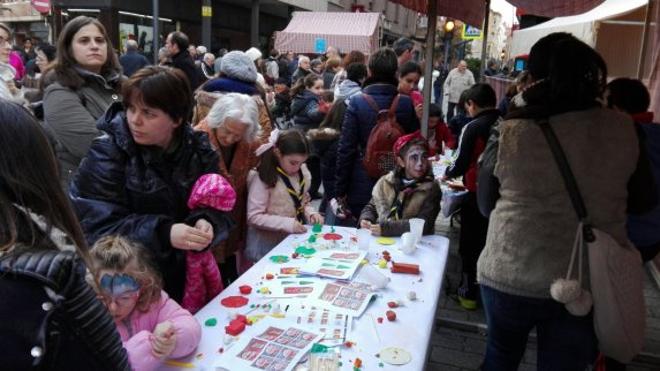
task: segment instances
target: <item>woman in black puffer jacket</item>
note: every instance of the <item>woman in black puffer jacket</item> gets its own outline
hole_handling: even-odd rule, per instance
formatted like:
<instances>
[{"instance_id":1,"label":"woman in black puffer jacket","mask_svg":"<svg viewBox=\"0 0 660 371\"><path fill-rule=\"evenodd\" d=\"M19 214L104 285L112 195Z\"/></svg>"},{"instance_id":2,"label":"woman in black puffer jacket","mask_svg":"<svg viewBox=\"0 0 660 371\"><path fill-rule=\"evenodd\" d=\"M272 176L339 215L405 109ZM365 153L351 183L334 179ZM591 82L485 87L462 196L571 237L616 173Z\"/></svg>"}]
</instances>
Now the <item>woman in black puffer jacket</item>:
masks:
<instances>
[{"instance_id":1,"label":"woman in black puffer jacket","mask_svg":"<svg viewBox=\"0 0 660 371\"><path fill-rule=\"evenodd\" d=\"M56 159L40 126L26 110L18 105L2 101L0 107L0 147L5 149L0 157L0 292L4 305L0 306L0 360L3 369L12 370L38 369L43 370L130 370L127 355L110 315L85 280L87 251L85 242L76 218L58 180Z\"/></svg>"},{"instance_id":2,"label":"woman in black puffer jacket","mask_svg":"<svg viewBox=\"0 0 660 371\"><path fill-rule=\"evenodd\" d=\"M192 94L185 75L177 69L153 66L139 70L124 84L124 107L118 103L109 108L104 119L99 121L98 127L107 134L95 139L70 186L70 194L88 242L92 244L105 235L118 234L139 242L151 251L156 265L163 278L165 291L178 302L182 299L185 279L185 250L199 251L226 239L233 222L226 213L208 208L189 210L186 203L194 183L204 174L218 173L218 154L211 148L206 133L194 132L187 122L192 106Z\"/></svg>"}]
</instances>

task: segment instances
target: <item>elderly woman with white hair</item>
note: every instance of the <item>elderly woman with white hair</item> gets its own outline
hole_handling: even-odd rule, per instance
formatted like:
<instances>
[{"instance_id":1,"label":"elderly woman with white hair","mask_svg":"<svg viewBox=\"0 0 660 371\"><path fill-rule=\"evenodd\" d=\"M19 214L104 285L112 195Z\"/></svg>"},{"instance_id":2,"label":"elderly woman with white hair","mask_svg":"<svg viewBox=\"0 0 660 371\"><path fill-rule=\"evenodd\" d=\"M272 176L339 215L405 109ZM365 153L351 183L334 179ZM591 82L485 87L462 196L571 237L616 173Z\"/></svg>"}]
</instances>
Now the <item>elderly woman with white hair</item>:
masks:
<instances>
[{"instance_id":1,"label":"elderly woman with white hair","mask_svg":"<svg viewBox=\"0 0 660 371\"><path fill-rule=\"evenodd\" d=\"M261 128L259 124L259 110L257 102L251 96L237 93L228 93L220 96L214 103L205 119L194 129L204 131L208 134L210 143L219 156L219 173L230 181L237 194L236 203L231 213L232 217L236 223L236 227L231 231L227 239L220 244L213 247L214 254L221 267L222 277L226 284L236 279L240 273L249 268L249 264L241 255L246 243L247 227L246 215L247 211L247 179L249 170L257 165L258 159L255 154L255 150L262 142L260 138Z\"/></svg>"}]
</instances>

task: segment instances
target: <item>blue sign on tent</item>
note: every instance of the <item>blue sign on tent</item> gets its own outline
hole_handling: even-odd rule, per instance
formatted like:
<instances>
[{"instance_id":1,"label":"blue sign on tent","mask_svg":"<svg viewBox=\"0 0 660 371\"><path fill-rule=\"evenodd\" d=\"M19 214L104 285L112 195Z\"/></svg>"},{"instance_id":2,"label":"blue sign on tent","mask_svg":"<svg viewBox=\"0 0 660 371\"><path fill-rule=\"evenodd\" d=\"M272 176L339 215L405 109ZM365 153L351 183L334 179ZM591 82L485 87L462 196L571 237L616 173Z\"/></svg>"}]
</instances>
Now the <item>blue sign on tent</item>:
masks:
<instances>
[{"instance_id":1,"label":"blue sign on tent","mask_svg":"<svg viewBox=\"0 0 660 371\"><path fill-rule=\"evenodd\" d=\"M326 39L322 38L316 38L315 41L315 53L320 54L322 54L326 52L327 47L327 43Z\"/></svg>"}]
</instances>

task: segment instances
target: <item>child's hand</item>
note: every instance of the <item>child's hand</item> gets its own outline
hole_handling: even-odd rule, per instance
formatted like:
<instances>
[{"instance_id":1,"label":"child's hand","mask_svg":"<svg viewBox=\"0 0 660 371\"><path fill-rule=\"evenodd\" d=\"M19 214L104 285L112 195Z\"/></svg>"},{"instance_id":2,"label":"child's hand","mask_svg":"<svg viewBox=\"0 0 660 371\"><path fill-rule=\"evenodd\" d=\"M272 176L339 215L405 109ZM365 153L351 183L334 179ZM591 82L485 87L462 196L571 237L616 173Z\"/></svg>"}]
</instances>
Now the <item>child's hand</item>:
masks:
<instances>
[{"instance_id":1,"label":"child's hand","mask_svg":"<svg viewBox=\"0 0 660 371\"><path fill-rule=\"evenodd\" d=\"M360 228L365 229L371 229L371 222L368 220L363 219L360 223Z\"/></svg>"},{"instance_id":2,"label":"child's hand","mask_svg":"<svg viewBox=\"0 0 660 371\"><path fill-rule=\"evenodd\" d=\"M380 225L376 223L377 224L371 224L370 228L372 236L381 236L382 232L381 227Z\"/></svg>"},{"instance_id":3,"label":"child's hand","mask_svg":"<svg viewBox=\"0 0 660 371\"><path fill-rule=\"evenodd\" d=\"M191 250L200 251L207 247L211 242L213 237L212 233L205 232L197 228L191 227L183 223L177 223L172 225L170 233L170 240L173 247L184 250Z\"/></svg>"},{"instance_id":4,"label":"child's hand","mask_svg":"<svg viewBox=\"0 0 660 371\"><path fill-rule=\"evenodd\" d=\"M422 104L418 104L415 108L415 111L418 118L419 119L421 120L423 115L423 106Z\"/></svg>"},{"instance_id":5,"label":"child's hand","mask_svg":"<svg viewBox=\"0 0 660 371\"><path fill-rule=\"evenodd\" d=\"M298 234L305 233L307 230L305 226L298 221L295 221L293 229L293 232Z\"/></svg>"},{"instance_id":6,"label":"child's hand","mask_svg":"<svg viewBox=\"0 0 660 371\"><path fill-rule=\"evenodd\" d=\"M317 213L310 215L310 223L313 224L321 224L321 226L324 222L324 219L322 215Z\"/></svg>"},{"instance_id":7,"label":"child's hand","mask_svg":"<svg viewBox=\"0 0 660 371\"><path fill-rule=\"evenodd\" d=\"M169 356L174 350L176 345L176 335L172 323L168 321L164 321L157 325L153 332L152 347L152 351L154 355L159 358L165 358Z\"/></svg>"}]
</instances>

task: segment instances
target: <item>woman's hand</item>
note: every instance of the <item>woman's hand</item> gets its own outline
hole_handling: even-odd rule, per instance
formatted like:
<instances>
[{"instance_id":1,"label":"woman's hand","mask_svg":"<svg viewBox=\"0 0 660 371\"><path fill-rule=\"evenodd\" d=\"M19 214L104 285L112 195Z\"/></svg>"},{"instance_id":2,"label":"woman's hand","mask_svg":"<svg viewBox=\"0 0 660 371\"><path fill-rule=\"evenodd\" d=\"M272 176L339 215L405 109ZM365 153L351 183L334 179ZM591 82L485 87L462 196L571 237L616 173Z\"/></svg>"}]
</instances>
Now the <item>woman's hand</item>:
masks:
<instances>
[{"instance_id":1,"label":"woman's hand","mask_svg":"<svg viewBox=\"0 0 660 371\"><path fill-rule=\"evenodd\" d=\"M191 227L183 223L177 223L172 226L170 236L171 245L176 248L184 250L189 250L200 251L207 247L211 242L213 238L212 226L208 232L198 228L202 220L201 226L204 226L204 221L207 225L209 223L202 219L197 222L195 227Z\"/></svg>"},{"instance_id":2,"label":"woman's hand","mask_svg":"<svg viewBox=\"0 0 660 371\"><path fill-rule=\"evenodd\" d=\"M372 225L370 221L365 219L364 219L360 221L360 228L365 229L371 229L371 225Z\"/></svg>"},{"instance_id":3,"label":"woman's hand","mask_svg":"<svg viewBox=\"0 0 660 371\"><path fill-rule=\"evenodd\" d=\"M324 224L324 219L322 215L318 213L315 213L310 216L310 223L313 224Z\"/></svg>"},{"instance_id":4,"label":"woman's hand","mask_svg":"<svg viewBox=\"0 0 660 371\"><path fill-rule=\"evenodd\" d=\"M209 222L202 218L195 223L195 228L196 228L200 230L211 235L211 239L212 239L214 234L213 227Z\"/></svg>"},{"instance_id":5,"label":"woman's hand","mask_svg":"<svg viewBox=\"0 0 660 371\"><path fill-rule=\"evenodd\" d=\"M380 225L376 223L377 224L371 224L370 228L372 236L381 236L382 232L381 226Z\"/></svg>"},{"instance_id":6,"label":"woman's hand","mask_svg":"<svg viewBox=\"0 0 660 371\"><path fill-rule=\"evenodd\" d=\"M417 116L419 120L421 120L423 115L423 106L422 104L418 104L415 108L415 111Z\"/></svg>"},{"instance_id":7,"label":"woman's hand","mask_svg":"<svg viewBox=\"0 0 660 371\"><path fill-rule=\"evenodd\" d=\"M160 323L155 327L151 344L152 346L152 353L158 358L166 358L174 351L176 344L176 336L173 325L170 321L165 321Z\"/></svg>"},{"instance_id":8,"label":"woman's hand","mask_svg":"<svg viewBox=\"0 0 660 371\"><path fill-rule=\"evenodd\" d=\"M293 229L293 232L297 234L305 233L307 230L305 226L298 221L295 221Z\"/></svg>"}]
</instances>

